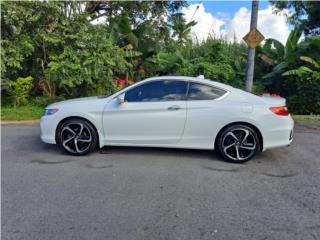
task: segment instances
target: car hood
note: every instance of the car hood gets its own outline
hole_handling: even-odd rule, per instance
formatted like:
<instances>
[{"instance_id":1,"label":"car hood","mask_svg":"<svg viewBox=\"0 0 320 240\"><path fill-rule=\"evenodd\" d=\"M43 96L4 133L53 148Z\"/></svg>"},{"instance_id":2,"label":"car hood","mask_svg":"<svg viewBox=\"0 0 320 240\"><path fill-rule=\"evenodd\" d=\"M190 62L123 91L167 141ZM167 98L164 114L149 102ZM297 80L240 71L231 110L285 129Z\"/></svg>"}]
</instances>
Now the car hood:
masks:
<instances>
[{"instance_id":1,"label":"car hood","mask_svg":"<svg viewBox=\"0 0 320 240\"><path fill-rule=\"evenodd\" d=\"M87 97L71 99L58 102L52 104L46 107L47 108L51 108L58 107L64 105L69 105L75 103L80 104L78 103L84 102L88 103L92 101L96 101L100 99L103 99L104 101L108 101L109 96L94 96L92 97Z\"/></svg>"}]
</instances>

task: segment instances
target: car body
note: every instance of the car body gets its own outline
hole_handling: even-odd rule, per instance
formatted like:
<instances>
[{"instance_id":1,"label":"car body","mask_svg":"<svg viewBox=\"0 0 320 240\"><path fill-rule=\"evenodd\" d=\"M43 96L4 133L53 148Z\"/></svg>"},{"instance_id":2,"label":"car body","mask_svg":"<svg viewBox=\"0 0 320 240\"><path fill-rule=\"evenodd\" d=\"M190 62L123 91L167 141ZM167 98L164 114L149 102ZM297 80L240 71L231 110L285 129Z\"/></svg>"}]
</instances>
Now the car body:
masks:
<instances>
[{"instance_id":1,"label":"car body","mask_svg":"<svg viewBox=\"0 0 320 240\"><path fill-rule=\"evenodd\" d=\"M94 129L98 146L131 146L206 149L214 150L217 145L218 138L225 129L234 126L243 126L252 130L258 149L263 151L269 149L288 145L292 142L293 122L290 114L281 112L286 110L285 105L285 99L272 97L261 97L224 84L199 78L180 76L165 76L146 79L130 86L108 97L91 97L68 100L52 104L46 108L46 115L41 118L41 138L43 142L54 144L57 143L61 145L66 139L71 144L76 138L81 139L76 132L82 130L83 125L75 126L76 130L72 130L64 125L65 137L59 143L59 130L65 121L70 120L76 121L78 119L86 122ZM246 129L238 133L243 138L248 134ZM90 128L83 138L91 139ZM274 112L272 108L281 108L279 114ZM245 161L249 159L227 159L233 161ZM233 143L229 141L232 147L242 142ZM237 139L232 133L227 136ZM64 149L73 154L77 154L77 151L73 152ZM235 148L233 156L238 153ZM253 143L248 143L249 145L253 148Z\"/></svg>"}]
</instances>

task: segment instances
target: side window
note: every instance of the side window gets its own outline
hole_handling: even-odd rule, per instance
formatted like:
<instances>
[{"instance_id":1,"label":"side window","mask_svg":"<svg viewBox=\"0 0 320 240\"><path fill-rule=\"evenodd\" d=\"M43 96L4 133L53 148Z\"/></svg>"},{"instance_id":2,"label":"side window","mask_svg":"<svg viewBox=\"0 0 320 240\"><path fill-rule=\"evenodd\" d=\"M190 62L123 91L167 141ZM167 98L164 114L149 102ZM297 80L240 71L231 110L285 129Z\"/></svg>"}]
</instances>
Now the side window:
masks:
<instances>
[{"instance_id":1,"label":"side window","mask_svg":"<svg viewBox=\"0 0 320 240\"><path fill-rule=\"evenodd\" d=\"M226 91L210 86L202 84L190 82L190 84L187 99L190 100L212 100L220 97L226 93Z\"/></svg>"},{"instance_id":2,"label":"side window","mask_svg":"<svg viewBox=\"0 0 320 240\"><path fill-rule=\"evenodd\" d=\"M130 90L125 93L125 101L132 102L138 102L159 101L174 101L185 100L186 91L187 87L187 83L184 81L164 80L159 81L152 81L138 86Z\"/></svg>"}]
</instances>

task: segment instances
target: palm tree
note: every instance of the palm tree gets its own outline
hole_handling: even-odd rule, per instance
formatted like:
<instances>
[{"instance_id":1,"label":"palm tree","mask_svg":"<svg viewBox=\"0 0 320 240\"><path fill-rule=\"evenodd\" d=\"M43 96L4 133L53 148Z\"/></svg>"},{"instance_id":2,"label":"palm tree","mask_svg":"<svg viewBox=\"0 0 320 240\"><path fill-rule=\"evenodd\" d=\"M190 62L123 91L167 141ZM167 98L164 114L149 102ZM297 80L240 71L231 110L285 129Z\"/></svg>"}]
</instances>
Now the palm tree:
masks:
<instances>
[{"instance_id":1,"label":"palm tree","mask_svg":"<svg viewBox=\"0 0 320 240\"><path fill-rule=\"evenodd\" d=\"M191 27L196 25L197 24L195 21L191 21L188 23L187 24L183 13L178 13L171 16L171 23L173 24L169 24L169 27L171 27L173 31L173 37L177 37L177 40L180 46L180 47L184 46L186 42L190 41L190 37L189 35L191 31Z\"/></svg>"},{"instance_id":2,"label":"palm tree","mask_svg":"<svg viewBox=\"0 0 320 240\"><path fill-rule=\"evenodd\" d=\"M268 90L274 92L278 94L286 95L282 87L283 83L283 79L282 74L287 70L296 66L297 59L300 54L301 47L299 41L302 35L303 31L303 27L301 24L291 31L289 35L285 45L275 39L270 38L265 40L265 44L261 47L257 47L257 56L262 62L263 70L269 69L270 73L263 75L261 80Z\"/></svg>"},{"instance_id":3,"label":"palm tree","mask_svg":"<svg viewBox=\"0 0 320 240\"><path fill-rule=\"evenodd\" d=\"M312 68L305 66L301 66L295 69L289 70L283 73L282 76L286 76L295 75L299 77L307 76L305 77L309 78L307 77L313 77L316 79L320 79L320 62L318 62L315 60L309 57L305 56L301 56L300 59L302 61L308 64L312 65Z\"/></svg>"},{"instance_id":4,"label":"palm tree","mask_svg":"<svg viewBox=\"0 0 320 240\"><path fill-rule=\"evenodd\" d=\"M267 39L265 43L262 47L257 47L257 56L266 64L265 69L271 66L271 71L267 74L262 77L262 81L272 89L279 93L283 90L281 87L283 79L283 73L290 69L296 68L298 64L300 56L306 56L319 60L320 40L320 36L314 36L308 37L300 41L303 32L304 26L300 25L293 29L289 35L285 45L275 39Z\"/></svg>"},{"instance_id":5,"label":"palm tree","mask_svg":"<svg viewBox=\"0 0 320 240\"><path fill-rule=\"evenodd\" d=\"M295 65L296 59L296 53L300 46L299 41L302 35L303 31L303 27L299 26L292 30L286 42L285 47L282 43L275 39L267 39L264 45L261 50L263 52L258 56L264 61L273 66L272 71L264 76L263 78L273 78L279 76L288 69L288 67Z\"/></svg>"}]
</instances>

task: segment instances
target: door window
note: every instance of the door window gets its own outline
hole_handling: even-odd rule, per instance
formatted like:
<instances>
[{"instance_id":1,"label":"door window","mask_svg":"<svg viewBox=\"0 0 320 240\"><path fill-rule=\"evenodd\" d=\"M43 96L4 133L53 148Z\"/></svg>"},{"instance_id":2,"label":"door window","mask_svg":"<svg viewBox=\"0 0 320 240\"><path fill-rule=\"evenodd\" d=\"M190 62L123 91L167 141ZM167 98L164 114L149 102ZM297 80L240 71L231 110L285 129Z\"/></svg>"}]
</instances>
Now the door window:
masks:
<instances>
[{"instance_id":1,"label":"door window","mask_svg":"<svg viewBox=\"0 0 320 240\"><path fill-rule=\"evenodd\" d=\"M221 89L217 88L207 85L198 83L190 82L189 90L188 92L187 99L190 100L211 100L216 99L222 96L226 93L226 91Z\"/></svg>"},{"instance_id":2,"label":"door window","mask_svg":"<svg viewBox=\"0 0 320 240\"><path fill-rule=\"evenodd\" d=\"M174 101L185 100L186 93L187 87L187 83L184 81L162 80L160 81L153 81L142 84L130 90L125 93L125 101L130 102L140 102L161 101Z\"/></svg>"}]
</instances>

